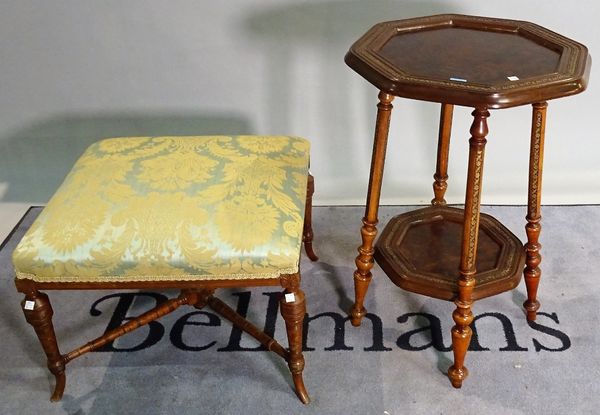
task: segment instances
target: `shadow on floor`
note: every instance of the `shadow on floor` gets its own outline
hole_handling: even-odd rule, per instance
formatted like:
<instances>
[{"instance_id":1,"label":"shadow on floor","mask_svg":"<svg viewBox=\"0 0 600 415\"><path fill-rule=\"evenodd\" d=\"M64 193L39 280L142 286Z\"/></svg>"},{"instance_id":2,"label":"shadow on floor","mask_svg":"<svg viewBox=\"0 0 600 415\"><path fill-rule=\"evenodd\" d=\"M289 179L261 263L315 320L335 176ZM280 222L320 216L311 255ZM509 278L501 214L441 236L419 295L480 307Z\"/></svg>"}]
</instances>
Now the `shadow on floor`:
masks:
<instances>
[{"instance_id":1,"label":"shadow on floor","mask_svg":"<svg viewBox=\"0 0 600 415\"><path fill-rule=\"evenodd\" d=\"M267 10L262 9L241 22L242 29L262 47L266 81L263 94L264 107L268 109L267 124L270 131L300 131L309 137L316 130L326 138L319 143L319 152L312 155L320 173L330 177L345 177L348 165L362 166L371 150L370 140L364 138L371 136L376 112L377 90L365 82L344 64L344 55L352 44L372 26L378 22L445 13L460 13L463 7L456 2L423 0L401 1L385 0L371 1L347 0L340 1L298 2L292 5L280 5ZM439 106L420 102L416 112L420 126L433 126L437 124ZM346 163L322 163L320 154L335 154L341 148L345 151ZM419 152L423 157L435 152L435 141L418 143L428 147ZM370 120L363 126L356 121L357 114L367 114ZM392 175L388 180L395 181Z\"/></svg>"}]
</instances>

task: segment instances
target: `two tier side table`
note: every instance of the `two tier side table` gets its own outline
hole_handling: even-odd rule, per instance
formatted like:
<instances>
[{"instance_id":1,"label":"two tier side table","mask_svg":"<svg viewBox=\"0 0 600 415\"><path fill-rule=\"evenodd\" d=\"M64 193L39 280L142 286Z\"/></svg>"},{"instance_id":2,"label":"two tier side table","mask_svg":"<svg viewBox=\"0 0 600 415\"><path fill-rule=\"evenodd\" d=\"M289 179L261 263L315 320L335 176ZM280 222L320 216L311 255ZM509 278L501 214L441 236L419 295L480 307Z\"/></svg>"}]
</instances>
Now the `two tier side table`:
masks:
<instances>
[{"instance_id":1,"label":"two tier side table","mask_svg":"<svg viewBox=\"0 0 600 415\"><path fill-rule=\"evenodd\" d=\"M591 59L585 46L533 23L511 20L460 15L438 15L377 24L352 45L344 60L351 68L380 90L366 207L361 230L362 239L354 273L355 301L350 311L352 325L359 326L366 313L364 302L375 260L394 283L405 290L454 302L452 337L454 363L447 372L453 387L460 388L468 373L464 361L471 338L472 308L473 301L513 289L524 275L527 291L524 307L529 321L535 320L540 304L536 296L540 277L540 211L543 155L547 100L582 93L588 82ZM394 217L387 225L376 242L379 205L392 103L395 96L441 103L441 112L433 199L431 206ZM526 105L532 105L532 119L526 225L527 243L523 243L501 223L489 215L480 214L484 158L489 110ZM453 109L455 105L474 108L470 132L467 180L464 209L447 207L444 197L448 180L447 169Z\"/></svg>"}]
</instances>

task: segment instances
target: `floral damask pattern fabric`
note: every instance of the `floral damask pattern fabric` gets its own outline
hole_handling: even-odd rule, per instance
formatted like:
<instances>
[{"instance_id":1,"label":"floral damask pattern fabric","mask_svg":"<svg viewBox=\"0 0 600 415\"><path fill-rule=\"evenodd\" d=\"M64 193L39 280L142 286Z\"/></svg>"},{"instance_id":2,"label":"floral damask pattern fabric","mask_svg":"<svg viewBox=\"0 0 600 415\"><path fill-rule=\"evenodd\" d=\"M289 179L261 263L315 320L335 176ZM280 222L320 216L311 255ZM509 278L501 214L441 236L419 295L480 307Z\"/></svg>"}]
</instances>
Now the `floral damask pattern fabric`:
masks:
<instances>
[{"instance_id":1,"label":"floral damask pattern fabric","mask_svg":"<svg viewBox=\"0 0 600 415\"><path fill-rule=\"evenodd\" d=\"M38 281L72 282L267 278L297 272L302 237L310 143L303 138L278 136L203 136L199 137L142 137L105 139L90 146L77 162L70 173L16 248L13 257L17 278L28 278Z\"/></svg>"}]
</instances>

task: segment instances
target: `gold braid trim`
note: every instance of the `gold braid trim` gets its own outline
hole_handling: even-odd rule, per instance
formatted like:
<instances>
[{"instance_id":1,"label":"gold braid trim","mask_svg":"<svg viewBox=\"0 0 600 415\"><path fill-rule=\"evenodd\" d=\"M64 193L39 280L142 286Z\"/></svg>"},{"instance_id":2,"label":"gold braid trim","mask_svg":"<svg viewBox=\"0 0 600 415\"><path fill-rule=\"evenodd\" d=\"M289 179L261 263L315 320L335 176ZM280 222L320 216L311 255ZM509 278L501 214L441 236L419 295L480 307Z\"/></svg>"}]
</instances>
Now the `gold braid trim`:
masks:
<instances>
[{"instance_id":1,"label":"gold braid trim","mask_svg":"<svg viewBox=\"0 0 600 415\"><path fill-rule=\"evenodd\" d=\"M51 278L39 277L37 275L18 271L15 273L17 279L29 279L38 282L97 282L125 282L148 281L198 281L221 280L267 279L279 278L281 275L294 274L300 270L297 264L295 267L281 269L269 272L261 273L212 274L184 274L162 275L117 276L101 276L89 278L89 277L80 278L76 277L55 277Z\"/></svg>"}]
</instances>

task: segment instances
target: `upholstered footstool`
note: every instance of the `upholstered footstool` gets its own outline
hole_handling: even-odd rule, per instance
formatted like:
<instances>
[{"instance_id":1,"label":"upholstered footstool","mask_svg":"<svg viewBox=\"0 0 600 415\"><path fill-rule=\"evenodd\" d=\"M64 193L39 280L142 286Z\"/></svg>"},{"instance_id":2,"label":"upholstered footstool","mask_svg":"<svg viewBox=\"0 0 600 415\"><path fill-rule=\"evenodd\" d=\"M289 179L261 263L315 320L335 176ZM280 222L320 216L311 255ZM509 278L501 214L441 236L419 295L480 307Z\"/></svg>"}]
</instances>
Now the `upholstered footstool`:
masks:
<instances>
[{"instance_id":1,"label":"upholstered footstool","mask_svg":"<svg viewBox=\"0 0 600 415\"><path fill-rule=\"evenodd\" d=\"M65 385L65 365L76 357L99 348L127 333L173 311L182 305L210 307L288 362L297 395L304 404L310 401L303 382L302 328L305 311L305 298L300 286L299 260L303 240L309 257L314 261L310 215L313 181L308 172L310 143L302 138L277 136L203 136L199 137L145 137L105 139L87 149L16 248L13 255L17 289L26 296L21 304L27 321L33 326L48 360L48 367L57 380L51 400L61 400ZM53 313L48 296L40 290L77 289L172 289L181 289L180 295L66 354L60 353L52 322ZM285 322L289 344L289 351L268 335L258 329L213 295L216 288L281 285L284 289L279 308Z\"/></svg>"}]
</instances>

